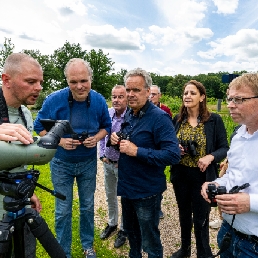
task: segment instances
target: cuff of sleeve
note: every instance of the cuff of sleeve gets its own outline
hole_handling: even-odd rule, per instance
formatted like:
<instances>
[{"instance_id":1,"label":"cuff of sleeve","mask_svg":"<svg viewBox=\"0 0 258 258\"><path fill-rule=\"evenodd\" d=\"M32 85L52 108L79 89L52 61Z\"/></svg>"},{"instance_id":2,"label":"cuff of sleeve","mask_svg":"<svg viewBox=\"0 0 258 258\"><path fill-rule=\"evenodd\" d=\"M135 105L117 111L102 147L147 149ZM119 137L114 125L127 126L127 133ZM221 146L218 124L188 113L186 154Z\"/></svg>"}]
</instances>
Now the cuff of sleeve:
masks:
<instances>
[{"instance_id":1,"label":"cuff of sleeve","mask_svg":"<svg viewBox=\"0 0 258 258\"><path fill-rule=\"evenodd\" d=\"M148 160L148 149L142 148L143 147L138 147L137 154L137 156L135 156L145 162L149 161Z\"/></svg>"},{"instance_id":2,"label":"cuff of sleeve","mask_svg":"<svg viewBox=\"0 0 258 258\"><path fill-rule=\"evenodd\" d=\"M249 194L250 198L250 211L253 212L258 213L258 194Z\"/></svg>"}]
</instances>

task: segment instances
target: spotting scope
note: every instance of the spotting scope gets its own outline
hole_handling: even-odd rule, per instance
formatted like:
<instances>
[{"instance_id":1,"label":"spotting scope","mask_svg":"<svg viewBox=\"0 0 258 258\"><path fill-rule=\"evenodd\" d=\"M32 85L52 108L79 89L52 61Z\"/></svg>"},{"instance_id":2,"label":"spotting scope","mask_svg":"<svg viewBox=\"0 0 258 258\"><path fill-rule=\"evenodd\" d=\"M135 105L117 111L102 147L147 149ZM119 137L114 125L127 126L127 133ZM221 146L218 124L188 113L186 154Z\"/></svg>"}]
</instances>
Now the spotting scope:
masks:
<instances>
[{"instance_id":1,"label":"spotting scope","mask_svg":"<svg viewBox=\"0 0 258 258\"><path fill-rule=\"evenodd\" d=\"M10 170L14 168L26 165L42 165L48 163L54 156L59 143L64 134L68 134L73 133L73 129L72 129L68 120L48 120L50 121L44 120L42 124L50 124L49 130L45 136L41 137L34 137L34 143L27 145L23 144L19 142L10 142L0 141L0 170Z\"/></svg>"}]
</instances>

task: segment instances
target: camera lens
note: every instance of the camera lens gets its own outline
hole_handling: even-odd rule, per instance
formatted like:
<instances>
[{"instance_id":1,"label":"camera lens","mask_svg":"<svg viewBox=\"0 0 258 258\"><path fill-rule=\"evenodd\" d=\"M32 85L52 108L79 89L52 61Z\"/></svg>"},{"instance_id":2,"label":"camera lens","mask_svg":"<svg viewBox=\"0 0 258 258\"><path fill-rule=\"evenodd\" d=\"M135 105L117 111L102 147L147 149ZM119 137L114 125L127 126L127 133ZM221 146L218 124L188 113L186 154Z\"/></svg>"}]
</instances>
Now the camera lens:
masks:
<instances>
[{"instance_id":1,"label":"camera lens","mask_svg":"<svg viewBox=\"0 0 258 258\"><path fill-rule=\"evenodd\" d=\"M225 186L219 186L218 185L217 190L218 195L225 194L227 193L226 188Z\"/></svg>"},{"instance_id":2,"label":"camera lens","mask_svg":"<svg viewBox=\"0 0 258 258\"><path fill-rule=\"evenodd\" d=\"M212 191L216 190L216 185L214 184L208 184L208 191Z\"/></svg>"}]
</instances>

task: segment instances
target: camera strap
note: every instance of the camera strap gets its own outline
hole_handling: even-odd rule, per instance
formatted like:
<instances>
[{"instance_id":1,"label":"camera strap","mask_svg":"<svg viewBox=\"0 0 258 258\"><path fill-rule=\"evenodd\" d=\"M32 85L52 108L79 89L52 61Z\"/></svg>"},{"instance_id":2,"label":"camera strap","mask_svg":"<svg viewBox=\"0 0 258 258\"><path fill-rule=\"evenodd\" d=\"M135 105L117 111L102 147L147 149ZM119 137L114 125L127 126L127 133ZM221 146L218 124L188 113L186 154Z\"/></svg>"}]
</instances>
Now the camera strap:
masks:
<instances>
[{"instance_id":1,"label":"camera strap","mask_svg":"<svg viewBox=\"0 0 258 258\"><path fill-rule=\"evenodd\" d=\"M1 86L0 88L0 124L5 123L10 123L9 118L8 109L3 93ZM22 110L21 105L18 109L19 115L21 118L26 128L27 128L27 122L24 114Z\"/></svg>"}]
</instances>

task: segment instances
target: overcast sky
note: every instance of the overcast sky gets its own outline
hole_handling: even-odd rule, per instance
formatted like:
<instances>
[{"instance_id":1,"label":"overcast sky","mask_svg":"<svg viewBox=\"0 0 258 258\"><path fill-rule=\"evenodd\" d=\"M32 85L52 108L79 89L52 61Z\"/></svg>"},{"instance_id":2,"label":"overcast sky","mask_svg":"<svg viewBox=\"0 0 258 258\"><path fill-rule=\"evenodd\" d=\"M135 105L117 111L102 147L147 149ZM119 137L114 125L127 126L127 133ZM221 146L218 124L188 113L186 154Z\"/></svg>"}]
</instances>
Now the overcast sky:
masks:
<instances>
[{"instance_id":1,"label":"overcast sky","mask_svg":"<svg viewBox=\"0 0 258 258\"><path fill-rule=\"evenodd\" d=\"M258 71L258 0L119 0L6 0L1 2L0 15L0 49L3 45L5 37L10 38L15 47L14 52L18 52L24 49L39 50L43 54L52 54L54 50L63 46L65 42L80 44L83 50L102 49L115 62L114 67L118 72L121 68L128 70L137 67L163 75L169 75L173 76L177 74L192 75L203 73L225 71L231 72L245 70L250 71Z\"/></svg>"}]
</instances>

